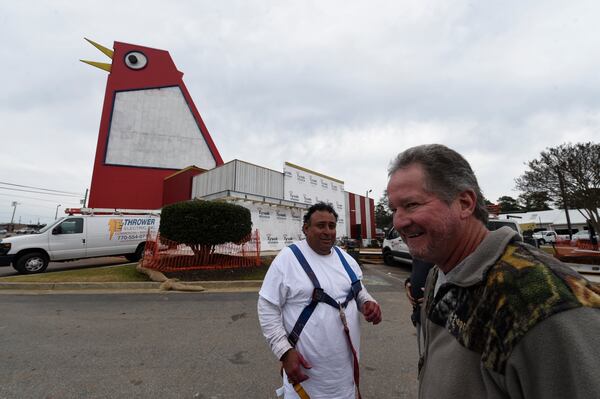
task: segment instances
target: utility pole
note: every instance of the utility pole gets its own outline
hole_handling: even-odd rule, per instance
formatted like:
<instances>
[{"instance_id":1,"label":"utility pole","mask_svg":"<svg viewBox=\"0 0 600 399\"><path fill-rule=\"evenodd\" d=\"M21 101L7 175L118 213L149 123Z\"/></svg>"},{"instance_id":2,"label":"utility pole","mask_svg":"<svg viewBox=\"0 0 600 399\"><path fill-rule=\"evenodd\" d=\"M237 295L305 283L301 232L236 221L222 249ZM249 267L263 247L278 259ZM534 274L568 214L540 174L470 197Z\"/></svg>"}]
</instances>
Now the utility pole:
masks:
<instances>
[{"instance_id":1,"label":"utility pole","mask_svg":"<svg viewBox=\"0 0 600 399\"><path fill-rule=\"evenodd\" d=\"M81 202L82 207L84 208L86 207L86 203L89 189L86 189L85 193L84 198Z\"/></svg>"},{"instance_id":2,"label":"utility pole","mask_svg":"<svg viewBox=\"0 0 600 399\"><path fill-rule=\"evenodd\" d=\"M16 210L17 205L19 205L19 203L15 201L13 201L11 205L12 207L13 205L13 211L11 219L11 231L14 232L14 218Z\"/></svg>"}]
</instances>

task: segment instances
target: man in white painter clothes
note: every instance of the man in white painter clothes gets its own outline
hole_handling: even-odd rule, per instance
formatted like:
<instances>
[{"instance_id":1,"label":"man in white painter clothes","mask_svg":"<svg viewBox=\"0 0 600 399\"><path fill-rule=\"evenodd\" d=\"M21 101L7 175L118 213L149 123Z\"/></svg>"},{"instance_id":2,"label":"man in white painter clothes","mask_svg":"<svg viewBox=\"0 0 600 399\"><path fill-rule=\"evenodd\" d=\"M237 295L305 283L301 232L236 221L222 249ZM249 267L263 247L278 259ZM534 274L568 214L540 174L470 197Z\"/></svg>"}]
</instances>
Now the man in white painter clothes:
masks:
<instances>
[{"instance_id":1,"label":"man in white painter clothes","mask_svg":"<svg viewBox=\"0 0 600 399\"><path fill-rule=\"evenodd\" d=\"M304 218L303 232L307 238L295 244L310 266L325 293L338 302L343 303L347 298L351 283L351 278L340 260L342 255L355 274L361 288L355 298L348 303L345 312L351 340L347 338L340 316L340 311L327 303L319 302L302 330L294 348L288 339L300 315L311 301L315 287L290 247L284 248L272 262L259 293L258 314L263 333L275 356L282 362L284 398L298 398L293 384L300 384L310 398L345 399L355 398L357 390L354 360L350 340L358 357L360 347L359 312L363 314L366 321L377 325L381 320L381 310L379 305L369 294L361 282L362 274L359 266L353 258L345 252L334 247L336 236L337 214L331 205L319 202L309 208Z\"/></svg>"}]
</instances>

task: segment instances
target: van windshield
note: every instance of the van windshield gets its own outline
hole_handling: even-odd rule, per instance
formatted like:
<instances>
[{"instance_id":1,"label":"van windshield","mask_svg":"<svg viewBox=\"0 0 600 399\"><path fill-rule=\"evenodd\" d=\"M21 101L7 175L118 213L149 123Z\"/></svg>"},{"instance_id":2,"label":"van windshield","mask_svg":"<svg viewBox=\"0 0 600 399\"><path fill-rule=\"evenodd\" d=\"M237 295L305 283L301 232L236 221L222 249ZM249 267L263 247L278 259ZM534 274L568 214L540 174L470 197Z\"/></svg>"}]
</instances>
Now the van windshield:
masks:
<instances>
[{"instance_id":1,"label":"van windshield","mask_svg":"<svg viewBox=\"0 0 600 399\"><path fill-rule=\"evenodd\" d=\"M63 220L66 218L64 217L62 217L50 223L38 231L38 233L43 233L46 231L47 231L55 226Z\"/></svg>"}]
</instances>

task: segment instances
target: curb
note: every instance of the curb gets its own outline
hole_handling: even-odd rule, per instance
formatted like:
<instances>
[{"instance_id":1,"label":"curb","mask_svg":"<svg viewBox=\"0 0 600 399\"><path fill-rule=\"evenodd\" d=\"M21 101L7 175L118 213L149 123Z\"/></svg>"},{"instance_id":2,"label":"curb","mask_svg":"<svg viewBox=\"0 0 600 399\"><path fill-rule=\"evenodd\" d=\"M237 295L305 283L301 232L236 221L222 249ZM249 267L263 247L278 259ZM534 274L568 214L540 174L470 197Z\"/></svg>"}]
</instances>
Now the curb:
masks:
<instances>
[{"instance_id":1,"label":"curb","mask_svg":"<svg viewBox=\"0 0 600 399\"><path fill-rule=\"evenodd\" d=\"M160 290L161 282L53 282L49 283L37 282L0 282L0 290L33 290L56 291L96 290ZM199 285L205 288L205 292L213 290L217 290L221 291L226 290L255 289L259 289L263 281L255 280L249 280L245 281L202 281L180 282L188 285L195 286Z\"/></svg>"}]
</instances>

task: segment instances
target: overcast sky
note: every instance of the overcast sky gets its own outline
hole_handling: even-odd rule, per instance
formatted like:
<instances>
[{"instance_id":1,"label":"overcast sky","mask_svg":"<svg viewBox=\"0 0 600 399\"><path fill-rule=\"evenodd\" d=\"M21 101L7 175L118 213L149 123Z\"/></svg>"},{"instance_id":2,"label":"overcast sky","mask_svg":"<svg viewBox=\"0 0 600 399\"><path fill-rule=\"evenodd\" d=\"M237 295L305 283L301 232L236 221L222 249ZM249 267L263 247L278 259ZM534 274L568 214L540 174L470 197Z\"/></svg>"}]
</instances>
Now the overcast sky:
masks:
<instances>
[{"instance_id":1,"label":"overcast sky","mask_svg":"<svg viewBox=\"0 0 600 399\"><path fill-rule=\"evenodd\" d=\"M46 223L53 220L58 205L76 207L90 183L107 73L77 61L83 59L107 62L106 57L82 39L87 37L111 49L115 40L169 51L225 162L238 159L281 171L285 160L344 181L346 190L379 198L387 184L387 165L397 153L413 145L437 142L458 150L471 162L486 197L494 202L502 195L518 196L513 180L525 171L524 163L537 158L543 149L567 142L600 141L600 4L596 1L399 1L153 1L24 1L3 1L0 6L1 63L0 138L0 222L10 221L13 201L18 201L15 221ZM5 183L70 192L75 196L53 196Z\"/></svg>"}]
</instances>

